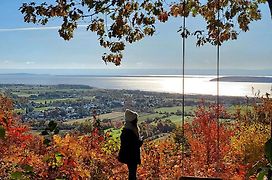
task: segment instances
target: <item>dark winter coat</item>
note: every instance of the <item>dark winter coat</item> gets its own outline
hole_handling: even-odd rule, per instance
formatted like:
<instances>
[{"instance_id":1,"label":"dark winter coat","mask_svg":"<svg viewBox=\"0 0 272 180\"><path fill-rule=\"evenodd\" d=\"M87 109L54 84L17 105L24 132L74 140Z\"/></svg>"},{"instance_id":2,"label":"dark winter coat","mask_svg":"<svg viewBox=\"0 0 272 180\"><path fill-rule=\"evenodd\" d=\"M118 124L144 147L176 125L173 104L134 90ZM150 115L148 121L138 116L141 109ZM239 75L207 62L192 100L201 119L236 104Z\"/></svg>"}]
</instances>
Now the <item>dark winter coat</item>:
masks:
<instances>
[{"instance_id":1,"label":"dark winter coat","mask_svg":"<svg viewBox=\"0 0 272 180\"><path fill-rule=\"evenodd\" d=\"M144 141L139 140L139 139L133 131L129 129L125 129L125 127L122 131L120 139L121 139L121 145L118 158L119 161L126 164L141 164L140 151L140 147L142 146L143 142Z\"/></svg>"}]
</instances>

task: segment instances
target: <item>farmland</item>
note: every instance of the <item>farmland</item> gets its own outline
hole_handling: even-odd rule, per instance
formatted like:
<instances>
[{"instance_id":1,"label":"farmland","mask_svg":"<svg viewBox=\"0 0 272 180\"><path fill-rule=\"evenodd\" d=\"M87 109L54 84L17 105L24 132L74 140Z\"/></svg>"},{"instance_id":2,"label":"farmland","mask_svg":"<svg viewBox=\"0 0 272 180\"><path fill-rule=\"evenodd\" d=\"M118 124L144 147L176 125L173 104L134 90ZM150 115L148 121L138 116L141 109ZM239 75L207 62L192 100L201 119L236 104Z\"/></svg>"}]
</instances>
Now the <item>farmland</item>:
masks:
<instances>
[{"instance_id":1,"label":"farmland","mask_svg":"<svg viewBox=\"0 0 272 180\"><path fill-rule=\"evenodd\" d=\"M38 131L44 128L48 121L57 121L63 132L78 129L79 126L84 126L89 123L94 123L93 115L100 120L105 130L110 129L112 133L119 130L123 123L124 110L129 108L139 113L139 122L143 124L150 124L153 128L162 123L166 122L169 127L181 125L182 105L182 96L179 94L175 94L151 92L147 92L128 90L119 90L101 89L80 85L21 85L2 85L1 91L14 100L14 112L20 115L23 121L32 124L33 130ZM191 95L185 95L185 121L191 121L197 107L202 101L205 96L205 104L209 105L215 102L215 96ZM252 107L245 105L246 99L242 97L220 97L221 101L230 113L235 113L238 108L244 113Z\"/></svg>"}]
</instances>

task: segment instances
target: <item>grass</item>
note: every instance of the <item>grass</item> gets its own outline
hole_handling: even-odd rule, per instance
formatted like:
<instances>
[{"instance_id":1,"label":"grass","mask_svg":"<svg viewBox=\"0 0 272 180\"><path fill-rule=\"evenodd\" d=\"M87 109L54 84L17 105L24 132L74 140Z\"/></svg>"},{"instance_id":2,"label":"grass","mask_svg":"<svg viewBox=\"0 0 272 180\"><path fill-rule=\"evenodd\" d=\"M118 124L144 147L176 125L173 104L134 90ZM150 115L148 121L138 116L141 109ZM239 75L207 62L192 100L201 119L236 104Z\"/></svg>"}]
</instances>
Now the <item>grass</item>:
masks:
<instances>
[{"instance_id":1,"label":"grass","mask_svg":"<svg viewBox=\"0 0 272 180\"><path fill-rule=\"evenodd\" d=\"M48 107L44 107L34 108L34 111L44 111L55 107L49 106ZM25 113L25 109L14 109L14 112L18 114L18 113L22 113L20 114Z\"/></svg>"},{"instance_id":2,"label":"grass","mask_svg":"<svg viewBox=\"0 0 272 180\"><path fill-rule=\"evenodd\" d=\"M69 124L70 125L75 124L79 124L83 123L87 120L93 119L90 117L85 117L87 118L82 118L78 119L68 120L66 122L62 122L65 124Z\"/></svg>"},{"instance_id":3,"label":"grass","mask_svg":"<svg viewBox=\"0 0 272 180\"><path fill-rule=\"evenodd\" d=\"M44 107L34 108L34 111L43 111L54 108L55 107L49 106L48 107Z\"/></svg>"},{"instance_id":4,"label":"grass","mask_svg":"<svg viewBox=\"0 0 272 180\"><path fill-rule=\"evenodd\" d=\"M227 112L231 114L235 114L236 113L238 108L240 108L242 114L244 114L248 111L252 111L253 109L253 107L251 106L241 105L243 106L233 105L231 106L227 108L226 107Z\"/></svg>"},{"instance_id":5,"label":"grass","mask_svg":"<svg viewBox=\"0 0 272 180\"><path fill-rule=\"evenodd\" d=\"M12 92L14 94L19 96L20 97L28 97L32 95L38 95L42 93L45 93L56 92L56 91L64 93L70 93L72 92L77 93L92 92L96 89L76 89L62 88L46 86L44 87L37 86L33 87L25 86L27 87L22 86L24 87L18 86L20 87L13 87ZM80 98L65 98L61 99L47 99L33 100L36 102L45 104L43 103L46 101L53 101L51 102L58 101L64 101L68 99L70 100L77 99L82 99ZM83 99L92 99L95 97L91 97L85 96L87 97L83 97Z\"/></svg>"},{"instance_id":6,"label":"grass","mask_svg":"<svg viewBox=\"0 0 272 180\"><path fill-rule=\"evenodd\" d=\"M33 93L19 92L12 92L12 94L14 94L20 97L28 97L32 95L38 95Z\"/></svg>"},{"instance_id":7,"label":"grass","mask_svg":"<svg viewBox=\"0 0 272 180\"><path fill-rule=\"evenodd\" d=\"M45 104L45 102L50 103L51 102L55 102L60 101L58 102L69 101L74 101L78 99L79 98L61 98L57 99L44 99L32 100L37 103Z\"/></svg>"},{"instance_id":8,"label":"grass","mask_svg":"<svg viewBox=\"0 0 272 180\"><path fill-rule=\"evenodd\" d=\"M123 112L114 112L110 113L104 114L98 116L98 118L102 120L105 119L117 120L118 119L123 119ZM63 122L66 124L81 123L82 123L87 120L93 119L91 115L90 117L82 118L81 119L69 120L67 122Z\"/></svg>"},{"instance_id":9,"label":"grass","mask_svg":"<svg viewBox=\"0 0 272 180\"><path fill-rule=\"evenodd\" d=\"M139 117L139 122L144 121L147 119L162 118L160 117L165 116L163 114L155 113L153 114L140 114Z\"/></svg>"},{"instance_id":10,"label":"grass","mask_svg":"<svg viewBox=\"0 0 272 180\"><path fill-rule=\"evenodd\" d=\"M25 112L25 110L23 109L14 109L14 112L18 114L19 112L21 114Z\"/></svg>"},{"instance_id":11,"label":"grass","mask_svg":"<svg viewBox=\"0 0 272 180\"><path fill-rule=\"evenodd\" d=\"M91 92L95 90L93 89L75 89L63 88L59 88L43 87L33 87L35 88L28 87L22 88L24 87L18 87L20 88L15 88L16 91L13 91L13 93L18 94L22 93L23 94L36 94L36 95L41 93L48 92L57 92L55 91L62 92L89 92L87 91Z\"/></svg>"},{"instance_id":12,"label":"grass","mask_svg":"<svg viewBox=\"0 0 272 180\"><path fill-rule=\"evenodd\" d=\"M103 114L98 116L101 120L104 119L113 119L111 120L115 119L119 119L117 118L122 119L123 119L124 113L122 112L110 112L112 113Z\"/></svg>"},{"instance_id":13,"label":"grass","mask_svg":"<svg viewBox=\"0 0 272 180\"><path fill-rule=\"evenodd\" d=\"M252 106L240 105L242 106L234 105L233 105L229 107L226 107L226 111L230 114L234 114L236 113L238 108L240 108L242 114L244 114L248 111L254 110ZM182 110L182 106L176 106L174 107L166 107L158 108L154 109L154 111L160 113L160 112L163 113L176 113L178 109L179 110ZM197 108L197 106L185 106L185 112L192 112L190 113L194 114L194 112ZM173 119L175 119L176 116L172 115Z\"/></svg>"},{"instance_id":14,"label":"grass","mask_svg":"<svg viewBox=\"0 0 272 180\"><path fill-rule=\"evenodd\" d=\"M173 107L167 107L157 108L153 110L156 112L169 113L173 112L171 113L176 113L179 109L180 111L182 110L182 106L175 106ZM185 112L194 112L194 111L196 108L196 106L185 106Z\"/></svg>"},{"instance_id":15,"label":"grass","mask_svg":"<svg viewBox=\"0 0 272 180\"><path fill-rule=\"evenodd\" d=\"M85 96L87 97L77 98L66 98L50 99L44 99L32 100L37 103L45 104L45 102L49 103L50 102L60 102L71 101L75 101L83 99L86 100L92 100L95 98L93 97Z\"/></svg>"},{"instance_id":16,"label":"grass","mask_svg":"<svg viewBox=\"0 0 272 180\"><path fill-rule=\"evenodd\" d=\"M139 117L139 122L142 122L148 119L160 118L160 119L164 120L169 119L173 122L177 124L181 122L181 116L173 115L165 118L161 118L165 115L163 114L155 113L153 114L140 114ZM98 116L101 120L106 119L111 119L113 121L117 120L122 121L124 117L123 118L124 114L123 112L114 112L110 113L104 114ZM91 117L88 117L84 118L72 120L68 120L67 122L64 122L65 124L82 123L87 120L89 120L93 118ZM186 117L186 119L189 119L191 117Z\"/></svg>"},{"instance_id":17,"label":"grass","mask_svg":"<svg viewBox=\"0 0 272 180\"><path fill-rule=\"evenodd\" d=\"M161 119L163 120L167 120L168 119L177 125L181 125L182 121L182 117L181 116L174 115ZM189 116L186 116L185 118L185 122L191 121L193 117Z\"/></svg>"}]
</instances>

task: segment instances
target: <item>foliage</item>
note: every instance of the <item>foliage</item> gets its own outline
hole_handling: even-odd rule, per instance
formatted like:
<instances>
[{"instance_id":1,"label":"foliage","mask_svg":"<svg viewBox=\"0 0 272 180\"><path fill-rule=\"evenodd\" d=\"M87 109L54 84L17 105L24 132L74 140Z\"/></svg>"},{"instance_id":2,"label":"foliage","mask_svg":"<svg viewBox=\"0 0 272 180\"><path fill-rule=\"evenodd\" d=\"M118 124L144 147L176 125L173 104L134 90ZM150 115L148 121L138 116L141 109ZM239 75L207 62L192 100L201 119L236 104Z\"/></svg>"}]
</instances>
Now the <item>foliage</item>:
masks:
<instances>
[{"instance_id":1,"label":"foliage","mask_svg":"<svg viewBox=\"0 0 272 180\"><path fill-rule=\"evenodd\" d=\"M272 139L270 138L265 144L265 152L266 158L268 162L266 166L262 167L261 168L258 174L257 179L260 180L264 179L264 177L267 177L267 179L272 179Z\"/></svg>"},{"instance_id":2,"label":"foliage","mask_svg":"<svg viewBox=\"0 0 272 180\"><path fill-rule=\"evenodd\" d=\"M24 125L23 125L19 122L18 118L14 117L12 113L13 111L12 101L8 98L4 97L0 94L0 132L1 136L0 143L0 172L1 176L0 177L8 177L8 174L15 168L13 162L16 161L21 161L24 153L25 153L24 148L26 148L33 139L32 134L31 136L28 132L28 128Z\"/></svg>"},{"instance_id":3,"label":"foliage","mask_svg":"<svg viewBox=\"0 0 272 180\"><path fill-rule=\"evenodd\" d=\"M269 99L269 94L266 94L267 97L261 97L257 99L258 101L254 104L253 108L254 106L253 115L253 119L254 117L256 122L257 121L264 124L269 124L271 123L272 115L272 100L270 97Z\"/></svg>"},{"instance_id":4,"label":"foliage","mask_svg":"<svg viewBox=\"0 0 272 180\"><path fill-rule=\"evenodd\" d=\"M241 161L246 165L251 166L263 157L264 153L263 149L264 145L271 135L271 125L272 109L272 103L271 99L267 98L257 98L255 103L253 104L253 108L247 109L245 114L242 114L238 111L236 115L236 119L238 120L235 125L236 126L235 130L235 134L232 138L232 153L236 154Z\"/></svg>"},{"instance_id":5,"label":"foliage","mask_svg":"<svg viewBox=\"0 0 272 180\"><path fill-rule=\"evenodd\" d=\"M265 159L264 157L268 157L271 156L271 149L269 149L269 144L271 136L271 119L272 111L271 109L272 105L272 101L269 97L269 94L266 94L266 97L260 97L256 98L252 109L248 110L246 114L240 114L238 111L237 119L240 121L237 124L237 131L236 136L232 137L233 143L232 155L235 154L236 160L240 160L240 164L242 164L249 170L247 173L247 177L253 176L257 174L257 179L263 179L264 176L270 176L271 171L270 170L269 158Z\"/></svg>"},{"instance_id":6,"label":"foliage","mask_svg":"<svg viewBox=\"0 0 272 180\"><path fill-rule=\"evenodd\" d=\"M189 145L189 151L186 151L186 156L188 156L187 161L190 165L185 167L185 168L188 175L205 176L218 176L217 173L220 172L220 176L227 178L227 177L231 177L235 174L228 165L227 162L227 156L230 149L231 145L230 137L233 136L233 131L229 128L230 126L225 122L224 124L216 119L226 115L226 112L222 106L210 105L209 107L205 107L202 103L200 105L195 112L195 117L190 125L188 122L185 126L185 137Z\"/></svg>"},{"instance_id":7,"label":"foliage","mask_svg":"<svg viewBox=\"0 0 272 180\"><path fill-rule=\"evenodd\" d=\"M155 118L154 120L150 121L146 120L145 122L141 122L139 125L139 127L141 130L141 134L144 139L148 138L151 139L159 137L159 135L164 134L162 133L167 133L172 132L175 128L176 126L172 121L168 120L162 120Z\"/></svg>"},{"instance_id":8,"label":"foliage","mask_svg":"<svg viewBox=\"0 0 272 180\"><path fill-rule=\"evenodd\" d=\"M93 129L93 125L90 120L85 120L84 122L80 123L79 124L78 131L84 134L90 133Z\"/></svg>"},{"instance_id":9,"label":"foliage","mask_svg":"<svg viewBox=\"0 0 272 180\"><path fill-rule=\"evenodd\" d=\"M43 141L44 144L48 146L49 146L52 140L53 135L58 134L59 132L59 128L57 127L57 123L53 121L50 121L47 126L45 130L41 132L41 136L42 135L45 137Z\"/></svg>"},{"instance_id":10,"label":"foliage","mask_svg":"<svg viewBox=\"0 0 272 180\"><path fill-rule=\"evenodd\" d=\"M180 149L174 142L172 138L166 138L166 139L159 141L151 141L145 142L144 146L142 149L142 164L139 168L139 171L138 169L140 179L178 179L181 175L181 170L182 170L181 166L181 162L182 158Z\"/></svg>"},{"instance_id":11,"label":"foliage","mask_svg":"<svg viewBox=\"0 0 272 180\"><path fill-rule=\"evenodd\" d=\"M270 136L270 127L257 122L251 122L253 123L245 122L241 122L237 124L236 134L231 138L232 140L232 155L235 154L237 158L237 160L239 159L243 164L248 165L252 165L258 161L260 159L262 159L264 152L263 148L265 143L268 139Z\"/></svg>"},{"instance_id":12,"label":"foliage","mask_svg":"<svg viewBox=\"0 0 272 180\"><path fill-rule=\"evenodd\" d=\"M258 174L258 179L264 179L264 175L265 176L269 179L271 179L272 177L272 139L270 138L265 144L265 153L268 163L266 167L262 167L261 170Z\"/></svg>"},{"instance_id":13,"label":"foliage","mask_svg":"<svg viewBox=\"0 0 272 180\"><path fill-rule=\"evenodd\" d=\"M253 168L253 174L260 176L269 176L269 168L271 168L271 139L265 146L265 152L263 149L266 141L269 135L269 129L267 121L260 121L259 116L255 116L248 113L243 116L256 117L252 119L237 116L238 121L228 122L220 121L219 132L219 151L217 151L218 144L217 137L217 112L221 118L227 115L222 105L218 108L213 105L206 107L202 104L195 110L195 116L192 122L186 124L184 134L179 128L173 133L155 140L146 140L142 148L142 163L138 169L138 175L139 179L177 179L182 175L191 175L205 177L211 177L218 176L224 179L245 179L247 171L250 171L251 167L259 161L258 166ZM116 179L127 179L127 169L125 165L119 163L116 157L119 150L120 142L119 138L109 131L101 131L97 127L88 132L82 134L75 132L61 136L55 132L58 125L51 121L43 134L50 134L50 143L46 144L44 142L48 135L44 136L38 135L30 135L29 130L26 126L20 123L19 119L13 116L12 111L12 101L5 97L0 96L0 128L1 137L0 140L0 179ZM268 102L260 101L256 104L256 108L266 108ZM266 151L267 161L263 158Z\"/></svg>"},{"instance_id":14,"label":"foliage","mask_svg":"<svg viewBox=\"0 0 272 180\"><path fill-rule=\"evenodd\" d=\"M12 114L12 103L8 98L0 96L0 118L1 125L5 131L4 139L0 139L0 179L86 179L90 177L100 179L108 179L113 176L113 171L119 168L117 158L112 158L117 152L118 148L113 151L114 144L108 144L110 141L110 137L105 135L100 135L98 130L96 128L89 134L81 136L74 134L68 134L63 137L56 135L57 124L51 121L43 134L47 136L50 134L51 138L49 143L44 143L47 137L30 135L28 129L23 125L19 123L18 119L14 118Z\"/></svg>"},{"instance_id":15,"label":"foliage","mask_svg":"<svg viewBox=\"0 0 272 180\"><path fill-rule=\"evenodd\" d=\"M190 16L194 17L199 16L206 22L206 26L198 29L189 30L184 27L180 27L181 36L185 37L192 35L196 37L198 46L208 43L215 45L220 44L231 39L236 39L240 31L249 31L249 24L253 21L261 19L261 14L259 4L267 2L264 0L255 0L249 1L245 0L235 1L214 1L216 0L201 1L191 0L182 2L176 1L170 3L160 0L153 1L147 0L140 1L128 0L109 0L105 1L93 0L56 0L55 4L50 1L39 4L32 2L23 4L20 10L24 16L24 22L46 25L50 19L62 18L62 24L59 30L59 35L66 40L73 38L73 33L77 27L79 27L81 21L88 22L87 30L97 33L99 43L102 47L107 48L110 52L109 54L105 53L102 58L106 62L111 62L116 65L120 65L122 57L122 53L125 48L125 43L133 43L142 39L146 36L151 36L155 34L157 22L166 22L172 17L186 17ZM217 17L219 12L220 18Z\"/></svg>"},{"instance_id":16,"label":"foliage","mask_svg":"<svg viewBox=\"0 0 272 180\"><path fill-rule=\"evenodd\" d=\"M236 119L230 122L224 122L220 119L219 130L219 147L218 147L217 136L218 131L217 116L222 117L226 117L230 116L226 112L223 107L219 106L219 110L214 104L206 108L202 103L195 112L195 117L192 122L185 124L185 140L182 136L182 131L180 130L175 132L174 136L175 142L184 145L184 159L185 165L184 170L187 175L208 176L218 176L218 171L221 177L228 179L245 179L247 174L250 173L251 167L258 162L263 162L264 151L263 148L265 143L270 136L270 128L267 122L259 118L260 112L264 112L267 116L261 116L267 118L271 109L269 109L271 100L267 99L262 99L255 104L255 108L251 109L252 113L248 112L244 114L235 115ZM221 151L217 152L217 147Z\"/></svg>"}]
</instances>

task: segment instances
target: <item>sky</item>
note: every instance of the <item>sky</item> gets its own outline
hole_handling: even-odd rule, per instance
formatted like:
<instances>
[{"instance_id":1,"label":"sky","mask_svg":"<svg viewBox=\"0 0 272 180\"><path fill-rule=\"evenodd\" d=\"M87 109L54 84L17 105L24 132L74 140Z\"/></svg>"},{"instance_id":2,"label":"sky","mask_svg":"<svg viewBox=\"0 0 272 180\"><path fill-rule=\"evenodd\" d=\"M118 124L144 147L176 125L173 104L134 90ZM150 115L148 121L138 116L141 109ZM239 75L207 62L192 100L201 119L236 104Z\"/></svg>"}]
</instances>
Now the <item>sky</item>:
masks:
<instances>
[{"instance_id":1,"label":"sky","mask_svg":"<svg viewBox=\"0 0 272 180\"><path fill-rule=\"evenodd\" d=\"M181 63L182 53L182 41L180 36L177 31L182 22L181 18L174 19L165 24L162 23L158 24L158 29L153 37L149 37L141 41L131 45L127 45L121 67L117 67L111 64L106 65L100 58L106 50L99 46L95 33L86 31L86 28L83 23L76 31L72 40L66 41L59 37L57 26L61 25L59 20L55 20L47 25L47 29L36 25L24 23L23 16L18 9L23 2L28 2L31 0L18 0L14 1L8 0L1 0L0 3L0 69L4 70L15 69L30 69L34 70L45 69L101 69L105 70L112 69L116 70L143 69L180 69L182 65ZM243 70L256 70L260 71L265 70L267 72L272 69L272 60L271 56L272 48L272 22L267 4L261 6L262 14L262 20L255 22L250 25L250 31L239 35L237 40L228 42L223 45L220 50L221 63L220 69ZM210 45L206 45L202 47L196 47L195 42L193 38L189 38L186 42L186 69L193 69L197 71L214 70L216 66L216 48ZM187 21L188 28L193 27L206 27L199 18L189 18Z\"/></svg>"}]
</instances>

